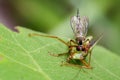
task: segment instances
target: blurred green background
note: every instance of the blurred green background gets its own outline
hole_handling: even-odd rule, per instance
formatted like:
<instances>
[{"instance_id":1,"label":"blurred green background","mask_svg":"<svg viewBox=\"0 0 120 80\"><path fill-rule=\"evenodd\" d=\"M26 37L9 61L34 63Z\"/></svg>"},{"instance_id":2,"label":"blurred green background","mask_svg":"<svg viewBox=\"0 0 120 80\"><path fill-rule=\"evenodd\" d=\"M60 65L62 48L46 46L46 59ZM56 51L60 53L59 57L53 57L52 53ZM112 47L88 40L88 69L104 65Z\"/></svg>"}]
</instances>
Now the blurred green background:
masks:
<instances>
[{"instance_id":1,"label":"blurred green background","mask_svg":"<svg viewBox=\"0 0 120 80\"><path fill-rule=\"evenodd\" d=\"M66 37L73 38L73 33L70 27L70 18L74 15L76 15L76 11L78 7L79 8L81 17L82 16L88 16L89 18L89 26L88 35L92 35L95 37L99 36L100 33L104 33L104 37L103 38L100 42L101 45L109 49L114 52L118 55L120 55L120 49L119 51L120 45L120 0L0 0L0 23L4 24L5 25L12 30L16 30L13 28L16 26L22 26L38 31L62 37Z\"/></svg>"}]
</instances>

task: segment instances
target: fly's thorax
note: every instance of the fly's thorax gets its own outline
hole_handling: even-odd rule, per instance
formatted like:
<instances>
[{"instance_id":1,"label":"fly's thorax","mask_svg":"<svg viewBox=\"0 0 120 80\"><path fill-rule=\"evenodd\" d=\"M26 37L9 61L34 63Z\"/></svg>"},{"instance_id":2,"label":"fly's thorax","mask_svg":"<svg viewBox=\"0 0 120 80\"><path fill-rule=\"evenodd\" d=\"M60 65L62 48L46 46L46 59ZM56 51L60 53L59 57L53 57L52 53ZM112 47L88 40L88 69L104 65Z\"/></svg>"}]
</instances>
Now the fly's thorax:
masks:
<instances>
[{"instance_id":1,"label":"fly's thorax","mask_svg":"<svg viewBox=\"0 0 120 80\"><path fill-rule=\"evenodd\" d=\"M78 45L82 45L85 40L85 37L81 36L82 37L76 37L76 41Z\"/></svg>"}]
</instances>

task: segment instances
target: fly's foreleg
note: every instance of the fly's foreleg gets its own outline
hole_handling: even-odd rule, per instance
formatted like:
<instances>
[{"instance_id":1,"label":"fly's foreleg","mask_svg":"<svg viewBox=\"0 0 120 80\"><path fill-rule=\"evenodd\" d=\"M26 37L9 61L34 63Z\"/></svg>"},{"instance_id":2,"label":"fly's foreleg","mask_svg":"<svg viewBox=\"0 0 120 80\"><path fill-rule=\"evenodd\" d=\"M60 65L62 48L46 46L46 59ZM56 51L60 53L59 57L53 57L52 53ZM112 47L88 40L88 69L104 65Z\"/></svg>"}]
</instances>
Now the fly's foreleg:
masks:
<instances>
[{"instance_id":1,"label":"fly's foreleg","mask_svg":"<svg viewBox=\"0 0 120 80\"><path fill-rule=\"evenodd\" d=\"M30 37L35 36L41 36L45 37L54 38L58 40L68 46L69 46L69 44L60 38L55 36L44 35L35 33L30 33L29 35Z\"/></svg>"}]
</instances>

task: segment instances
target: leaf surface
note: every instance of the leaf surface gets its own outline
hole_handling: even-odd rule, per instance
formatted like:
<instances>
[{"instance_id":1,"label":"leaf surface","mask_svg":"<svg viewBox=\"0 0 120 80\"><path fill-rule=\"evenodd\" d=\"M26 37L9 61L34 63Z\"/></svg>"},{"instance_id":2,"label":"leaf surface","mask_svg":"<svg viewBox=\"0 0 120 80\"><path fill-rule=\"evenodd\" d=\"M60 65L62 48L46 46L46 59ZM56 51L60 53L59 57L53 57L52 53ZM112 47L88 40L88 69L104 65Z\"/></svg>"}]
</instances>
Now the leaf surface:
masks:
<instances>
[{"instance_id":1,"label":"leaf surface","mask_svg":"<svg viewBox=\"0 0 120 80\"><path fill-rule=\"evenodd\" d=\"M63 63L61 62L66 60L66 58L65 56L59 57L54 57L49 55L49 53L57 54L67 52L68 50L67 46L62 43L59 41L58 40L45 37L38 36L34 37L29 37L28 34L30 33L34 33L36 32L25 28L19 27L16 28L19 30L19 33L13 32L11 31L1 24L0 25L0 80L120 80L120 57L112 52L100 46L96 46L93 50L92 57L91 66L93 67L92 71L91 69L84 69L84 71L72 66L59 66ZM68 41L68 39L64 38L62 38L63 40Z\"/></svg>"}]
</instances>

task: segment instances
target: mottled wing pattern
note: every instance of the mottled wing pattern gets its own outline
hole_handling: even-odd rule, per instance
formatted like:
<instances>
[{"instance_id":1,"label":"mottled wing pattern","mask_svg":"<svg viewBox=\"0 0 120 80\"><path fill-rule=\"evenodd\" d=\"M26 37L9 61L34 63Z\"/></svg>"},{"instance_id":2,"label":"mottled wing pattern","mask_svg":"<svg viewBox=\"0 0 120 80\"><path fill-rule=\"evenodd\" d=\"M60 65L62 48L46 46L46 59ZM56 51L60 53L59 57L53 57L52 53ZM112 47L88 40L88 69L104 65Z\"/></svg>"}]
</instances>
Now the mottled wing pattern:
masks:
<instances>
[{"instance_id":1,"label":"mottled wing pattern","mask_svg":"<svg viewBox=\"0 0 120 80\"><path fill-rule=\"evenodd\" d=\"M86 36L88 28L88 18L85 16L81 18L78 16L73 16L71 19L71 26L76 37L82 37Z\"/></svg>"}]
</instances>

